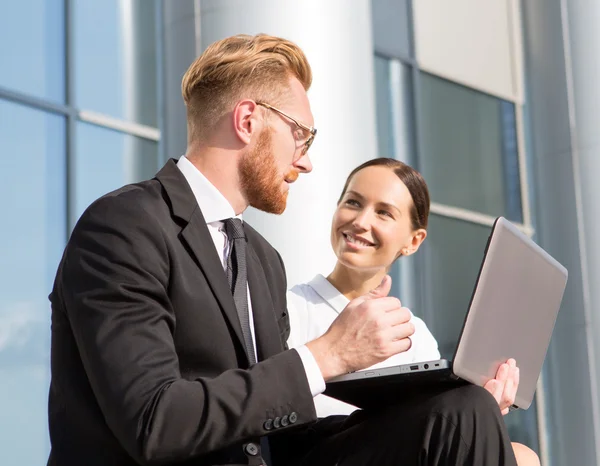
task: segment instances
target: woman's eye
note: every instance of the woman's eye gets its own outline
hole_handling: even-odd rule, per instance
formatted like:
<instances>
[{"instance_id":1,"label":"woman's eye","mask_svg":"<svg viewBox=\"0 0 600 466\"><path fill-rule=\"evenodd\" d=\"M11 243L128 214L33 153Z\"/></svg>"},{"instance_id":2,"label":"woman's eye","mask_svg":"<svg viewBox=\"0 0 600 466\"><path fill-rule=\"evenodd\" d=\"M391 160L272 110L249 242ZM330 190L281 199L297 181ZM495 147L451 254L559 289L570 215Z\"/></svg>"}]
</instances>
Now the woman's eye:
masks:
<instances>
[{"instance_id":1,"label":"woman's eye","mask_svg":"<svg viewBox=\"0 0 600 466\"><path fill-rule=\"evenodd\" d=\"M380 215L385 216L386 216L393 219L393 217L391 213L385 210L380 210L379 213Z\"/></svg>"},{"instance_id":2,"label":"woman's eye","mask_svg":"<svg viewBox=\"0 0 600 466\"><path fill-rule=\"evenodd\" d=\"M359 207L360 205L358 201L352 199L348 199L347 201L346 199L346 205L355 206L355 207Z\"/></svg>"}]
</instances>

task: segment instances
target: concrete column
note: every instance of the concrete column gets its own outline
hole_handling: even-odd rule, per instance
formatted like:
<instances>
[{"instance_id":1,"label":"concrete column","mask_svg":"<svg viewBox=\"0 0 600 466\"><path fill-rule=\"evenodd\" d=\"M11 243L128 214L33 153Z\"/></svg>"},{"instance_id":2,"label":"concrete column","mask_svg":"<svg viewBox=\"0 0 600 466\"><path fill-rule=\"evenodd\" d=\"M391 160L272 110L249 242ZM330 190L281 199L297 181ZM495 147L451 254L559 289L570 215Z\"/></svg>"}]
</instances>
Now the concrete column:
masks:
<instances>
[{"instance_id":1,"label":"concrete column","mask_svg":"<svg viewBox=\"0 0 600 466\"><path fill-rule=\"evenodd\" d=\"M280 218L251 210L244 217L263 234L281 253L286 265L290 284L310 279L316 272L327 273L332 269L335 259L329 243L330 220L347 174L358 164L376 155L375 109L370 1L366 0L312 0L299 2L294 0L258 0L251 2L240 0L202 0L201 5L201 42L203 47L218 39L238 33L254 34L262 32L287 38L297 43L306 53L314 73L314 82L309 94L318 134L310 153L314 166L313 173L302 177L292 188L286 211Z\"/></svg>"},{"instance_id":2,"label":"concrete column","mask_svg":"<svg viewBox=\"0 0 600 466\"><path fill-rule=\"evenodd\" d=\"M310 153L314 166L313 173L301 177L292 187L286 212L281 216L268 215L249 208L243 217L267 238L281 253L286 264L289 285L310 279L316 273L330 273L336 260L330 248L329 235L331 218L346 177L355 166L377 155L370 0L253 0L196 0L195 16L179 11L180 17L165 26L167 60L176 61L178 65L166 68L167 101L175 95L176 81L181 79L183 62L191 63L190 49L191 31L199 32L201 50L214 41L239 33L255 34L262 32L287 38L297 43L306 53L314 73L313 85L309 94L318 134ZM166 150L182 147L186 143L181 130L185 128L185 115L170 102L171 108L167 108ZM178 2L165 2L165 8L173 10ZM168 154L177 157L182 151L178 150Z\"/></svg>"}]
</instances>

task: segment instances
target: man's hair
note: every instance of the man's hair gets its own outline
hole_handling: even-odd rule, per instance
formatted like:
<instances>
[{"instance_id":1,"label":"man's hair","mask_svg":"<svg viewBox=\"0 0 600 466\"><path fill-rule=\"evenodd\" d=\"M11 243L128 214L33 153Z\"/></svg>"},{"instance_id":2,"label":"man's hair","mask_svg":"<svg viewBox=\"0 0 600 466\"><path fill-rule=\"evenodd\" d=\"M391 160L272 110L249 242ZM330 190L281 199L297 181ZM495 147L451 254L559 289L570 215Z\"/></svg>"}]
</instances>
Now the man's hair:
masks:
<instances>
[{"instance_id":1,"label":"man's hair","mask_svg":"<svg viewBox=\"0 0 600 466\"><path fill-rule=\"evenodd\" d=\"M350 182L355 174L368 167L375 166L382 166L388 168L394 172L407 188L413 200L413 204L410 211L411 221L411 226L413 230L422 229L427 229L430 206L430 197L427 185L421 174L416 170L403 162L389 158L376 158L368 161L358 166L350 173L346 181L340 197L338 200L338 205L346 193Z\"/></svg>"},{"instance_id":2,"label":"man's hair","mask_svg":"<svg viewBox=\"0 0 600 466\"><path fill-rule=\"evenodd\" d=\"M188 142L205 136L226 113L230 112L240 99L246 98L278 105L283 99L289 87L289 78L296 77L307 91L312 83L312 74L310 66L303 51L295 44L288 40L263 34L253 35L237 35L212 43L191 65L182 79L182 94L187 109L188 131Z\"/></svg>"}]
</instances>

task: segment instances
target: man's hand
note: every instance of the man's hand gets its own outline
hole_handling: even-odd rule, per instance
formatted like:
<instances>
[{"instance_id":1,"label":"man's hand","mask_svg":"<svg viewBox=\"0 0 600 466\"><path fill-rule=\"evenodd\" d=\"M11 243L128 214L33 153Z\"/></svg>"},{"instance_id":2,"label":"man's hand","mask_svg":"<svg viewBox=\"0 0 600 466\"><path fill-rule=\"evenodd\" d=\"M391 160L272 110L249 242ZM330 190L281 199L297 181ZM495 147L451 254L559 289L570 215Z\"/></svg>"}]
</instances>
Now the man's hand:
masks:
<instances>
[{"instance_id":1,"label":"man's hand","mask_svg":"<svg viewBox=\"0 0 600 466\"><path fill-rule=\"evenodd\" d=\"M507 414L510 408L514 403L519 383L519 370L514 359L510 359L505 363L501 364L494 379L490 379L483 387L492 394L498 403L501 411L503 415Z\"/></svg>"},{"instance_id":2,"label":"man's hand","mask_svg":"<svg viewBox=\"0 0 600 466\"><path fill-rule=\"evenodd\" d=\"M394 355L408 350L411 346L410 336L415 332L414 325L410 322L411 314L409 310L403 307L397 298L387 296L391 288L391 278L387 275L378 287L368 293L353 300L349 303L323 336L308 343L307 346L315 358L325 380L340 375L369 367Z\"/></svg>"}]
</instances>

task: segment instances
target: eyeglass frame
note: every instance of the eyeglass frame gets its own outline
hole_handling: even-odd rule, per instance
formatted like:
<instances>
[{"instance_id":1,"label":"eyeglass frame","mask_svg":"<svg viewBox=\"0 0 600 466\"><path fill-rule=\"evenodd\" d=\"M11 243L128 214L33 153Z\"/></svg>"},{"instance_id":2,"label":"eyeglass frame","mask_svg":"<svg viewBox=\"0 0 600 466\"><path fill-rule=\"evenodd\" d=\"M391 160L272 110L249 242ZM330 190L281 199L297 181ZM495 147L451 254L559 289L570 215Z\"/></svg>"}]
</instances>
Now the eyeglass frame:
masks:
<instances>
[{"instance_id":1,"label":"eyeglass frame","mask_svg":"<svg viewBox=\"0 0 600 466\"><path fill-rule=\"evenodd\" d=\"M309 132L310 135L304 143L301 155L304 156L307 152L314 141L315 137L317 133L317 129L312 126L309 126L300 122L286 113L275 107L267 103L258 101L257 100L256 104L263 107L276 112L277 113L292 121L298 127L305 131Z\"/></svg>"}]
</instances>

